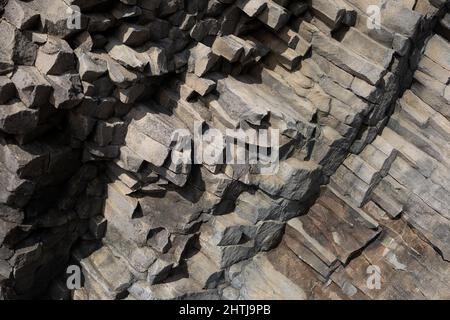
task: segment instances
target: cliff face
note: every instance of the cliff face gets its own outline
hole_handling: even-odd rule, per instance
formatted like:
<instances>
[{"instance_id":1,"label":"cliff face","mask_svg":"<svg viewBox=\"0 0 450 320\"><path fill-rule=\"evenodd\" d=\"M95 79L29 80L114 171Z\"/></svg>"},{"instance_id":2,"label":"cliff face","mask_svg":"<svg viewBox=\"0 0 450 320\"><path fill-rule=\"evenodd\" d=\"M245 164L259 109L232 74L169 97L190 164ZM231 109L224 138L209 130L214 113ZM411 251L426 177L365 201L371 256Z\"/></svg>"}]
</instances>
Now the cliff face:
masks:
<instances>
[{"instance_id":1,"label":"cliff face","mask_svg":"<svg viewBox=\"0 0 450 320\"><path fill-rule=\"evenodd\" d=\"M4 299L30 298L75 299L355 299L450 298L450 145L450 84L449 3L443 0L397 0L393 1L329 0L294 1L284 0L27 0L0 1L0 295ZM67 266L80 265L83 275L82 287L71 291L66 285ZM381 283L370 282L374 273L379 274Z\"/></svg>"}]
</instances>

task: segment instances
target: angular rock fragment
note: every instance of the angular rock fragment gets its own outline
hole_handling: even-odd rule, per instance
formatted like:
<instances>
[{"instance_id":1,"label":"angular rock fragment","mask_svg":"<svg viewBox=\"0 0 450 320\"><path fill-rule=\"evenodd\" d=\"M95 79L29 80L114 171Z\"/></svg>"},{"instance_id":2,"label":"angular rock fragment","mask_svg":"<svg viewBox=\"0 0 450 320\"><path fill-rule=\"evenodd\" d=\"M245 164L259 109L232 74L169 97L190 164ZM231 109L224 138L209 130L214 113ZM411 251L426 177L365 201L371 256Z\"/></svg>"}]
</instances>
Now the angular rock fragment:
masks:
<instances>
[{"instance_id":1,"label":"angular rock fragment","mask_svg":"<svg viewBox=\"0 0 450 320\"><path fill-rule=\"evenodd\" d=\"M243 53L244 49L240 41L236 40L239 39L233 35L228 35L230 36L217 37L212 47L212 52L217 55L223 57L230 62L235 62L240 59L242 53Z\"/></svg>"},{"instance_id":2,"label":"angular rock fragment","mask_svg":"<svg viewBox=\"0 0 450 320\"><path fill-rule=\"evenodd\" d=\"M33 9L25 2L17 0L8 1L5 7L3 16L8 22L12 24L17 28L23 30L29 29L35 26L38 21L40 17L39 13Z\"/></svg>"},{"instance_id":3,"label":"angular rock fragment","mask_svg":"<svg viewBox=\"0 0 450 320\"><path fill-rule=\"evenodd\" d=\"M19 96L22 101L27 107L31 108L35 108L43 106L48 103L48 99L51 93L52 87L42 74L37 68L29 66L22 66L17 68L13 75L11 79L16 87Z\"/></svg>"},{"instance_id":4,"label":"angular rock fragment","mask_svg":"<svg viewBox=\"0 0 450 320\"><path fill-rule=\"evenodd\" d=\"M78 74L67 73L59 76L48 76L47 78L53 89L53 93L50 99L50 103L57 109L71 109L80 104L84 96L82 92L82 87L80 79Z\"/></svg>"},{"instance_id":5,"label":"angular rock fragment","mask_svg":"<svg viewBox=\"0 0 450 320\"><path fill-rule=\"evenodd\" d=\"M98 55L90 53L82 53L78 58L80 76L82 81L93 82L107 72L107 63Z\"/></svg>"},{"instance_id":6,"label":"angular rock fragment","mask_svg":"<svg viewBox=\"0 0 450 320\"><path fill-rule=\"evenodd\" d=\"M13 101L8 104L0 106L0 129L6 133L15 134L24 134L29 132L36 128L38 124L38 111L31 109L27 108L22 102L17 101Z\"/></svg>"},{"instance_id":7,"label":"angular rock fragment","mask_svg":"<svg viewBox=\"0 0 450 320\"><path fill-rule=\"evenodd\" d=\"M345 1L337 0L330 1L316 0L311 0L310 3L313 11L317 12L320 16L325 18L326 23L330 25L333 29L337 29L343 24L350 26L354 24L356 19L356 14L355 10L352 10L350 5L348 5Z\"/></svg>"},{"instance_id":8,"label":"angular rock fragment","mask_svg":"<svg viewBox=\"0 0 450 320\"><path fill-rule=\"evenodd\" d=\"M135 25L121 24L117 32L117 37L120 41L126 45L133 46L137 46L141 45L150 39L150 30L143 26Z\"/></svg>"},{"instance_id":9,"label":"angular rock fragment","mask_svg":"<svg viewBox=\"0 0 450 320\"><path fill-rule=\"evenodd\" d=\"M106 49L111 57L118 62L124 66L136 69L142 71L148 63L145 53L138 52L116 40L110 40L106 46Z\"/></svg>"},{"instance_id":10,"label":"angular rock fragment","mask_svg":"<svg viewBox=\"0 0 450 320\"><path fill-rule=\"evenodd\" d=\"M30 34L23 33L5 20L0 21L0 41L2 44L0 51L0 74L6 74L13 71L14 64L25 65L29 66L33 65L36 58L37 45L32 42L30 38Z\"/></svg>"},{"instance_id":11,"label":"angular rock fragment","mask_svg":"<svg viewBox=\"0 0 450 320\"><path fill-rule=\"evenodd\" d=\"M266 3L267 7L256 17L265 24L276 31L277 31L286 24L290 17L290 13L282 6L281 6L276 2L271 0L267 0Z\"/></svg>"},{"instance_id":12,"label":"angular rock fragment","mask_svg":"<svg viewBox=\"0 0 450 320\"><path fill-rule=\"evenodd\" d=\"M214 65L218 61L219 57L213 53L212 49L208 47L201 43L198 43L195 47L190 50L189 64L189 68L191 72L195 73L199 77L201 77L207 73Z\"/></svg>"},{"instance_id":13,"label":"angular rock fragment","mask_svg":"<svg viewBox=\"0 0 450 320\"><path fill-rule=\"evenodd\" d=\"M88 21L87 17L81 12L79 6L73 6L63 0L33 0L32 2L28 2L31 8L38 12L41 18L41 24L46 33L62 38L65 38L77 33L86 28Z\"/></svg>"},{"instance_id":14,"label":"angular rock fragment","mask_svg":"<svg viewBox=\"0 0 450 320\"><path fill-rule=\"evenodd\" d=\"M168 73L168 64L165 49L153 46L151 48L145 51L145 57L148 62L150 71L150 76L160 76L164 74Z\"/></svg>"},{"instance_id":15,"label":"angular rock fragment","mask_svg":"<svg viewBox=\"0 0 450 320\"><path fill-rule=\"evenodd\" d=\"M236 4L241 10L245 12L248 16L253 17L260 15L267 7L267 0L238 0Z\"/></svg>"},{"instance_id":16,"label":"angular rock fragment","mask_svg":"<svg viewBox=\"0 0 450 320\"><path fill-rule=\"evenodd\" d=\"M111 80L115 84L120 87L127 87L135 82L139 79L139 75L137 73L127 69L117 62L107 56L106 59L107 64L108 74Z\"/></svg>"}]
</instances>

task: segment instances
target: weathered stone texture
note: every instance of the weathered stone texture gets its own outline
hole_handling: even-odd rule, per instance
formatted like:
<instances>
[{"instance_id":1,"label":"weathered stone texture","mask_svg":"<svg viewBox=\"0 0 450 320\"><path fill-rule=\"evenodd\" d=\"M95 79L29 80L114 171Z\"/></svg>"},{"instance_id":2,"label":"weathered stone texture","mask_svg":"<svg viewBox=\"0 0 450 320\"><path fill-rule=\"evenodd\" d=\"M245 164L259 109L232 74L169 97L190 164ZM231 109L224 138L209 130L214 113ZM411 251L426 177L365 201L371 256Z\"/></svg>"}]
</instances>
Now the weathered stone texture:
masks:
<instances>
[{"instance_id":1,"label":"weathered stone texture","mask_svg":"<svg viewBox=\"0 0 450 320\"><path fill-rule=\"evenodd\" d=\"M381 8L381 24L373 29L368 0L212 0L206 1L101 0L9 0L0 11L0 298L109 299L368 299L449 298L450 221L450 85L449 3L444 1L387 1ZM79 264L85 277L82 288L71 291L65 286L66 267ZM366 288L366 268L377 263L384 277L381 290L371 291ZM245 158L244 164L226 161L232 155ZM251 157L251 151L259 150L260 162ZM242 137L259 129L260 136ZM265 142L263 132L274 134Z\"/></svg>"}]
</instances>

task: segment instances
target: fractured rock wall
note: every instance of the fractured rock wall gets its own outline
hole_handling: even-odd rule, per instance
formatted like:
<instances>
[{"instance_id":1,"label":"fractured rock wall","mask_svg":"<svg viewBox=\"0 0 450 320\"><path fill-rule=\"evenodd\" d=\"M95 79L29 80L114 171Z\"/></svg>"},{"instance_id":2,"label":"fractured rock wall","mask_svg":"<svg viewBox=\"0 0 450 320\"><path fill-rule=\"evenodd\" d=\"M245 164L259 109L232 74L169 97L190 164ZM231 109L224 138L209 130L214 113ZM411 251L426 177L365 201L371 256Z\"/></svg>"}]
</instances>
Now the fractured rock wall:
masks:
<instances>
[{"instance_id":1,"label":"fractured rock wall","mask_svg":"<svg viewBox=\"0 0 450 320\"><path fill-rule=\"evenodd\" d=\"M305 215L289 220L280 246L269 253L260 254L253 259L234 266L228 274L230 286L223 290L227 298L255 299L448 299L450 295L449 279L450 267L448 254L450 229L448 219L450 199L448 153L449 118L446 114L445 90L437 90L448 84L450 73L448 59L450 52L450 44L440 35L434 35L428 41L414 76L412 85L397 102L394 113L382 133L358 155L350 154L331 178L330 184L322 190L321 195ZM367 285L368 273L375 266L381 279L379 288L371 288Z\"/></svg>"},{"instance_id":2,"label":"fractured rock wall","mask_svg":"<svg viewBox=\"0 0 450 320\"><path fill-rule=\"evenodd\" d=\"M0 296L7 299L40 297L84 299L273 298L260 295L268 288L285 298L334 298L355 295L358 286L345 279L346 266L359 263L354 255L371 243L379 244L386 233L374 211L374 207L394 218L401 214L413 232L419 232L445 259L448 255L446 218L448 157L441 153L448 148L448 4L444 1L387 1L381 4L381 25L370 29L369 1L359 0L322 1L222 0L201 1L117 0L88 1L66 0L5 1L0 26L0 278ZM264 174L264 165L223 163L226 152L222 138L235 150L256 148L279 156L279 167L271 174ZM230 134L230 130L278 129L279 149L263 140L242 141ZM187 154L173 138L182 131L184 145L195 147L186 158L198 158L196 135L201 133L204 149L213 150L214 159L201 157L200 161L176 163L173 159ZM64 271L69 264L80 264L84 277L83 288L70 292L65 286ZM333 282L332 290L313 294L291 279L305 275L310 284ZM433 255L435 251L426 246L427 260L420 265L448 268ZM391 199L392 180L401 184L408 196ZM427 220L422 216L425 205L437 219ZM425 156L404 142L412 137ZM415 281L399 278L406 286L427 276L420 272ZM325 235L323 241L312 241L311 233ZM283 272L277 269L276 261L287 261ZM301 264L301 276L288 267ZM338 245L329 242L328 232L332 239L346 239ZM399 295L372 296L366 293L371 298L403 297Z\"/></svg>"}]
</instances>

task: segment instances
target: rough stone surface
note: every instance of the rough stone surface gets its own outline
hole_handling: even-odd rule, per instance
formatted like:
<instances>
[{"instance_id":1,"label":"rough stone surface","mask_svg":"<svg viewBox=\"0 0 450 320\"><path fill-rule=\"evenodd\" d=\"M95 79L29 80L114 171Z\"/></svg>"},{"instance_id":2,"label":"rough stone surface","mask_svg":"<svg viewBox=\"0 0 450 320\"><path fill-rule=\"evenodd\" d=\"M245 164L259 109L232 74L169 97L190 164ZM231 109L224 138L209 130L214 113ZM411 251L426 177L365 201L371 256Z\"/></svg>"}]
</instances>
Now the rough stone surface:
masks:
<instances>
[{"instance_id":1,"label":"rough stone surface","mask_svg":"<svg viewBox=\"0 0 450 320\"><path fill-rule=\"evenodd\" d=\"M0 299L200 299L450 299L450 30L448 1L426 0L384 1L380 26L371 29L370 0L206 0L202 1L90 0L0 0ZM70 290L65 286L68 266L81 266L84 280L80 289ZM368 268L376 266L382 276L379 291L367 287Z\"/></svg>"}]
</instances>

